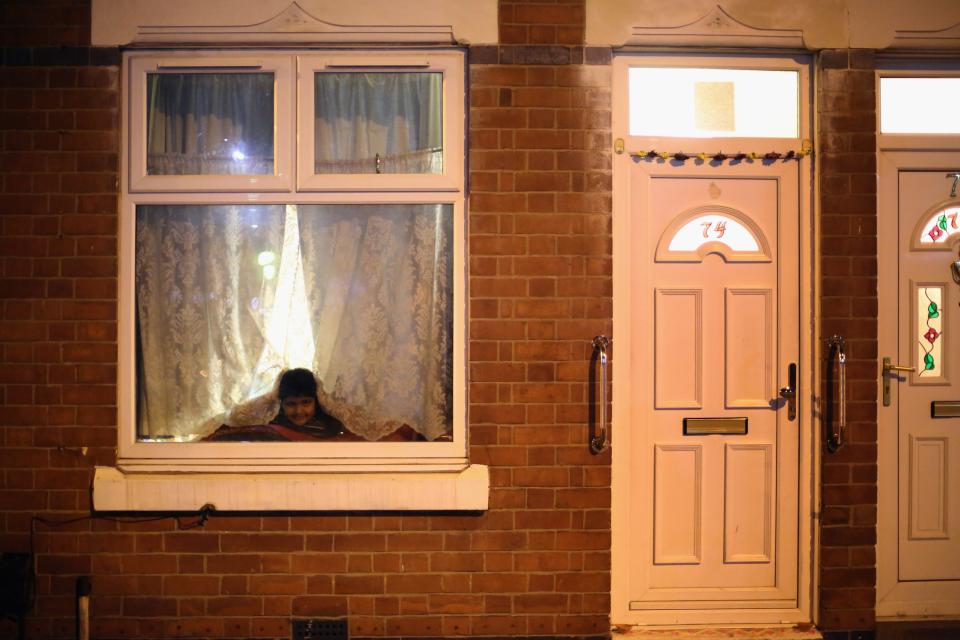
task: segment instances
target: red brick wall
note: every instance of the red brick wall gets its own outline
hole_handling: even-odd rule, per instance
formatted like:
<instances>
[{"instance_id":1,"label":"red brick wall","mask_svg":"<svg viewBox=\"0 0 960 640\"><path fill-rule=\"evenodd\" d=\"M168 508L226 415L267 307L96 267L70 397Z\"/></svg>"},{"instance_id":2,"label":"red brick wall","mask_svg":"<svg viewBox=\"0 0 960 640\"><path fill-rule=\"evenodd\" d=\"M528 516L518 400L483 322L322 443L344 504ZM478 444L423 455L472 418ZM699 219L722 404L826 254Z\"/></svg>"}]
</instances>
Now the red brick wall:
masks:
<instances>
[{"instance_id":1,"label":"red brick wall","mask_svg":"<svg viewBox=\"0 0 960 640\"><path fill-rule=\"evenodd\" d=\"M825 629L844 630L868 629L874 627L877 491L877 332L876 185L874 57L872 51L822 51L818 106L820 113L820 173L822 300L821 336L840 334L847 338L848 443L836 454L822 452L821 549L821 624Z\"/></svg>"},{"instance_id":2,"label":"red brick wall","mask_svg":"<svg viewBox=\"0 0 960 640\"><path fill-rule=\"evenodd\" d=\"M88 2L20 2L0 6L5 50L0 68L0 406L0 551L27 551L32 517L79 521L58 527L36 522L37 602L29 621L30 637L73 637L75 576L91 575L93 637L289 637L292 617L349 617L352 636L605 635L609 625L609 456L592 457L587 450L586 408L588 343L593 335L611 330L609 66L582 65L583 1L502 3L504 45L471 49L471 146L469 366L471 458L491 467L491 509L468 515L276 514L215 515L201 528L190 517L134 523L89 516L91 468L113 463L116 440L116 336L118 88L117 51L90 49ZM0 638L16 634L12 624L1 623Z\"/></svg>"},{"instance_id":3,"label":"red brick wall","mask_svg":"<svg viewBox=\"0 0 960 640\"><path fill-rule=\"evenodd\" d=\"M47 46L58 47L85 46L90 44L90 0L5 0L0 6L0 44L4 47L28 47Z\"/></svg>"},{"instance_id":4,"label":"red brick wall","mask_svg":"<svg viewBox=\"0 0 960 640\"><path fill-rule=\"evenodd\" d=\"M609 574L609 456L591 457L585 447L588 341L611 329L609 52L583 48L583 0L501 1L501 45L470 50L470 431L472 460L491 465L491 509L483 515L276 515L214 516L202 527L190 528L191 519L130 523L98 518L55 527L37 523L38 599L30 619L31 637L72 637L75 576L92 575L94 636L288 637L290 618L349 616L353 636L465 635L603 635L607 629ZM115 51L89 49L89 4L83 0L15 1L0 5L3 52L0 82L0 551L27 551L32 516L61 520L88 515L92 465L112 463L116 438L116 213L119 93ZM828 630L864 629L873 626L876 520L876 221L873 59L869 52L825 51L820 85L822 333L848 337L850 445L836 455L823 454L821 620ZM15 634L7 623L0 638Z\"/></svg>"}]
</instances>

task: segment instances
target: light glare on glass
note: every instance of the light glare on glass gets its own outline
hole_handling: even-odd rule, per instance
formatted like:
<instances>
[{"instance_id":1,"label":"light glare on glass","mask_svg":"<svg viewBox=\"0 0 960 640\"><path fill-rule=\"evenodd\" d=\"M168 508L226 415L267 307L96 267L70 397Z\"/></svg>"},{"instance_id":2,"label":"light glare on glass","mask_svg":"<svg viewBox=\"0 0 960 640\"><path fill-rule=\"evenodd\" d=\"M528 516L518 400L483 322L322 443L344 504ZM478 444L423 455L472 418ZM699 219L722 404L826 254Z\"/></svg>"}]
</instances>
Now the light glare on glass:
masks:
<instances>
[{"instance_id":1,"label":"light glare on glass","mask_svg":"<svg viewBox=\"0 0 960 640\"><path fill-rule=\"evenodd\" d=\"M960 133L960 120L957 116L957 105L960 101L960 78L930 77L885 77L880 79L880 133L912 133L919 134L942 133L951 134Z\"/></svg>"},{"instance_id":2,"label":"light glare on glass","mask_svg":"<svg viewBox=\"0 0 960 640\"><path fill-rule=\"evenodd\" d=\"M629 126L631 135L683 137L758 137L799 138L799 74L795 71L742 69L676 68L634 67L629 70Z\"/></svg>"}]
</instances>

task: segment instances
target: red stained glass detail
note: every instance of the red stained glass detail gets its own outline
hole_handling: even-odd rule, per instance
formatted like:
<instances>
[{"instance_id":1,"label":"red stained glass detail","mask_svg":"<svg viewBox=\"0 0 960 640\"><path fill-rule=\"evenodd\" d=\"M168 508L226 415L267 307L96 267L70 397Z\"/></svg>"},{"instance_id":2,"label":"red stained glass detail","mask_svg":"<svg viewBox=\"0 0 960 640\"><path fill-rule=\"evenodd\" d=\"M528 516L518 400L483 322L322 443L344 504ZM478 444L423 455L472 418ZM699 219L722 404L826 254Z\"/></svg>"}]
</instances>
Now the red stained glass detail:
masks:
<instances>
[{"instance_id":1,"label":"red stained glass detail","mask_svg":"<svg viewBox=\"0 0 960 640\"><path fill-rule=\"evenodd\" d=\"M932 327L923 335L931 344L933 344L940 334L933 328Z\"/></svg>"},{"instance_id":2,"label":"red stained glass detail","mask_svg":"<svg viewBox=\"0 0 960 640\"><path fill-rule=\"evenodd\" d=\"M944 233L938 226L933 226L927 234L935 241L939 239Z\"/></svg>"}]
</instances>

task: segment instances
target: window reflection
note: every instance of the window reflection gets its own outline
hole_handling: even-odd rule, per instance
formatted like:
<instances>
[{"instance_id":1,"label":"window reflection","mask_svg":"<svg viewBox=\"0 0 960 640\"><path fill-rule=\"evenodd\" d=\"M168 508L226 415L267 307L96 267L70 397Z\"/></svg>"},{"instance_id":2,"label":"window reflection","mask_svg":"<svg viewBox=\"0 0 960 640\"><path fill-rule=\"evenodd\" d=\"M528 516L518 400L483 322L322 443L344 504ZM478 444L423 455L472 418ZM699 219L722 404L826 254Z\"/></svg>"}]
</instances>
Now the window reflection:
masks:
<instances>
[{"instance_id":1,"label":"window reflection","mask_svg":"<svg viewBox=\"0 0 960 640\"><path fill-rule=\"evenodd\" d=\"M147 174L163 175L274 174L274 78L272 73L155 73L147 75Z\"/></svg>"}]
</instances>

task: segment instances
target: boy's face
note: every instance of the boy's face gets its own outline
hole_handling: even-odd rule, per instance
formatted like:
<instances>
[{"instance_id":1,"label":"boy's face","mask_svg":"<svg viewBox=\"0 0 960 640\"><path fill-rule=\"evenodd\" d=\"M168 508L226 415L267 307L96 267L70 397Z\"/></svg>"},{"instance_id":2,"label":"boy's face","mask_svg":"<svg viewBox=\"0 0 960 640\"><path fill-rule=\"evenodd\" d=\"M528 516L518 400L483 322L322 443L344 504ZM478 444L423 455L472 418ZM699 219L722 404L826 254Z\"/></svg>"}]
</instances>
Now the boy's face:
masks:
<instances>
[{"instance_id":1,"label":"boy's face","mask_svg":"<svg viewBox=\"0 0 960 640\"><path fill-rule=\"evenodd\" d=\"M288 396L282 400L281 407L286 418L292 423L297 426L303 426L315 416L316 407L315 398L308 396Z\"/></svg>"}]
</instances>

